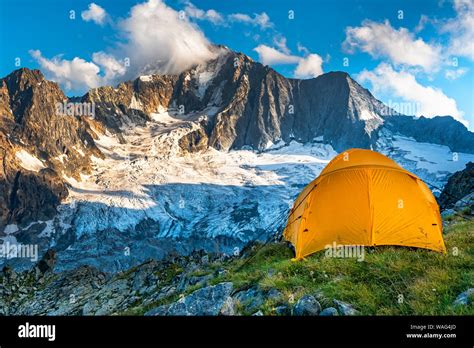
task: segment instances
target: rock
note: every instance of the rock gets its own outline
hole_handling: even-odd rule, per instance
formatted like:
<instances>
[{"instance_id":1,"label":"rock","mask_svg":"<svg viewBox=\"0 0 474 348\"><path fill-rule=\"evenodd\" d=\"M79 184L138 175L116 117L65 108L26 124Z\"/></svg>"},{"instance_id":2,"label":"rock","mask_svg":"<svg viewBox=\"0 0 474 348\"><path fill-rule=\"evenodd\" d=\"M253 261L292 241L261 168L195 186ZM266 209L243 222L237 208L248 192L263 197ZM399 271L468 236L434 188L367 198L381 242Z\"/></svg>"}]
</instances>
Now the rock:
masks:
<instances>
[{"instance_id":1,"label":"rock","mask_svg":"<svg viewBox=\"0 0 474 348\"><path fill-rule=\"evenodd\" d=\"M321 311L320 316L337 316L339 315L337 309L333 307L328 307Z\"/></svg>"},{"instance_id":2,"label":"rock","mask_svg":"<svg viewBox=\"0 0 474 348\"><path fill-rule=\"evenodd\" d=\"M82 313L83 316L89 316L94 315L98 308L98 303L95 299L91 299L83 306Z\"/></svg>"},{"instance_id":3,"label":"rock","mask_svg":"<svg viewBox=\"0 0 474 348\"><path fill-rule=\"evenodd\" d=\"M340 314L344 316L351 316L359 314L357 313L359 312L355 309L354 309L352 305L348 303L334 299L333 301Z\"/></svg>"},{"instance_id":4,"label":"rock","mask_svg":"<svg viewBox=\"0 0 474 348\"><path fill-rule=\"evenodd\" d=\"M453 216L457 213L452 209L448 209L444 210L441 214L441 216L444 220L445 219L449 217Z\"/></svg>"},{"instance_id":5,"label":"rock","mask_svg":"<svg viewBox=\"0 0 474 348\"><path fill-rule=\"evenodd\" d=\"M202 286L206 286L208 282L214 278L215 277L211 274L207 274L207 275L191 277L188 281L188 285L194 286L195 285Z\"/></svg>"},{"instance_id":6,"label":"rock","mask_svg":"<svg viewBox=\"0 0 474 348\"><path fill-rule=\"evenodd\" d=\"M209 263L209 257L208 255L204 255L201 259L201 264L206 265Z\"/></svg>"},{"instance_id":7,"label":"rock","mask_svg":"<svg viewBox=\"0 0 474 348\"><path fill-rule=\"evenodd\" d=\"M303 297L298 300L293 309L293 315L298 316L315 316L319 314L321 310L321 307L319 303L314 297L315 296L308 295L304 295Z\"/></svg>"},{"instance_id":8,"label":"rock","mask_svg":"<svg viewBox=\"0 0 474 348\"><path fill-rule=\"evenodd\" d=\"M263 304L264 300L264 294L257 287L253 287L246 290L239 291L233 296L235 300L237 300L242 306L246 312L252 312L257 309Z\"/></svg>"},{"instance_id":9,"label":"rock","mask_svg":"<svg viewBox=\"0 0 474 348\"><path fill-rule=\"evenodd\" d=\"M227 316L231 316L235 315L235 307L233 298L229 296L225 301L224 304L221 309L219 314L222 315Z\"/></svg>"},{"instance_id":10,"label":"rock","mask_svg":"<svg viewBox=\"0 0 474 348\"><path fill-rule=\"evenodd\" d=\"M459 295L458 296L454 302L455 307L456 306L467 305L472 303L472 299L471 298L474 294L474 288L469 288L469 289L463 292Z\"/></svg>"},{"instance_id":11,"label":"rock","mask_svg":"<svg viewBox=\"0 0 474 348\"><path fill-rule=\"evenodd\" d=\"M277 315L284 316L292 314L290 308L286 305L282 305L275 308L275 312Z\"/></svg>"},{"instance_id":12,"label":"rock","mask_svg":"<svg viewBox=\"0 0 474 348\"><path fill-rule=\"evenodd\" d=\"M447 183L444 187L438 199L441 208L443 209L455 207L458 209L462 207L472 205L474 202L472 202L470 196L472 194L474 194L474 162L469 162L464 169L451 175Z\"/></svg>"},{"instance_id":13,"label":"rock","mask_svg":"<svg viewBox=\"0 0 474 348\"><path fill-rule=\"evenodd\" d=\"M169 305L161 306L146 313L146 315L159 315L182 316L215 316L220 313L232 291L233 285L231 282L226 282L215 285L199 289L187 296L180 299L180 300Z\"/></svg>"},{"instance_id":14,"label":"rock","mask_svg":"<svg viewBox=\"0 0 474 348\"><path fill-rule=\"evenodd\" d=\"M260 310L251 315L254 316L263 316L264 315L262 311Z\"/></svg>"},{"instance_id":15,"label":"rock","mask_svg":"<svg viewBox=\"0 0 474 348\"><path fill-rule=\"evenodd\" d=\"M2 270L3 276L4 274L5 279L11 282L15 281L17 277L15 270L14 270L9 266L4 266Z\"/></svg>"},{"instance_id":16,"label":"rock","mask_svg":"<svg viewBox=\"0 0 474 348\"><path fill-rule=\"evenodd\" d=\"M219 269L215 271L215 275L216 277L223 276L229 273L228 272L228 271L224 269Z\"/></svg>"},{"instance_id":17,"label":"rock","mask_svg":"<svg viewBox=\"0 0 474 348\"><path fill-rule=\"evenodd\" d=\"M43 274L52 271L55 265L56 261L56 254L55 250L51 249L49 249L44 255L40 261L38 262L36 266L39 271Z\"/></svg>"},{"instance_id":18,"label":"rock","mask_svg":"<svg viewBox=\"0 0 474 348\"><path fill-rule=\"evenodd\" d=\"M466 207L470 207L474 206L474 192L471 193L463 197L455 203L454 207L457 209L461 209Z\"/></svg>"},{"instance_id":19,"label":"rock","mask_svg":"<svg viewBox=\"0 0 474 348\"><path fill-rule=\"evenodd\" d=\"M274 288L273 288L269 290L267 294L267 298L271 300L277 301L283 298L283 294L278 290Z\"/></svg>"},{"instance_id":20,"label":"rock","mask_svg":"<svg viewBox=\"0 0 474 348\"><path fill-rule=\"evenodd\" d=\"M147 316L163 316L167 315L170 305L164 305L152 309L148 311L143 315Z\"/></svg>"}]
</instances>

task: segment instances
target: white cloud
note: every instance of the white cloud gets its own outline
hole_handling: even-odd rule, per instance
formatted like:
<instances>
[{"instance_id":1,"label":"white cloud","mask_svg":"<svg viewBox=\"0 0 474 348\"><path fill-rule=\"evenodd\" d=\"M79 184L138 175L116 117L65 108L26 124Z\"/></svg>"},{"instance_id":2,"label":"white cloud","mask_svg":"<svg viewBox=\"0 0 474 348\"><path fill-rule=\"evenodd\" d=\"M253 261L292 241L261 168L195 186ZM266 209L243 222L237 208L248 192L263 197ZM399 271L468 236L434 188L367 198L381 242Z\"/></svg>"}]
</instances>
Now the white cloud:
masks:
<instances>
[{"instance_id":1,"label":"white cloud","mask_svg":"<svg viewBox=\"0 0 474 348\"><path fill-rule=\"evenodd\" d=\"M89 88L107 84L114 84L122 80L134 78L139 75L152 73L171 74L177 74L193 66L213 58L218 54L199 28L186 18L179 18L179 13L165 4L162 0L149 0L131 8L130 16L117 23L120 36L125 40L111 49L109 54L102 51L96 52L92 55L92 63L78 57L71 60L66 60L59 56L48 59L42 56L40 51L30 51L31 55L36 59L49 78L61 84L67 89L84 91ZM123 63L126 58L130 63L127 69Z\"/></svg>"},{"instance_id":2,"label":"white cloud","mask_svg":"<svg viewBox=\"0 0 474 348\"><path fill-rule=\"evenodd\" d=\"M246 14L240 13L235 13L228 16L229 20L234 22L238 22L242 23L249 24L260 27L262 30L273 27L273 24L270 19L268 15L264 12L260 13L262 14L256 14L252 17Z\"/></svg>"},{"instance_id":3,"label":"white cloud","mask_svg":"<svg viewBox=\"0 0 474 348\"><path fill-rule=\"evenodd\" d=\"M278 50L272 47L264 45L260 45L253 49L259 54L259 59L262 64L269 65L293 64L298 63L301 59L301 57L285 53Z\"/></svg>"},{"instance_id":4,"label":"white cloud","mask_svg":"<svg viewBox=\"0 0 474 348\"><path fill-rule=\"evenodd\" d=\"M93 62L101 66L104 73L104 77L105 81L111 81L118 77L123 76L126 72L125 64L117 60L114 56L107 54L103 52L97 52L93 54Z\"/></svg>"},{"instance_id":5,"label":"white cloud","mask_svg":"<svg viewBox=\"0 0 474 348\"><path fill-rule=\"evenodd\" d=\"M99 86L101 83L101 79L99 75L100 69L96 64L89 62L77 57L71 60L65 60L58 56L54 57L51 59L44 58L39 50L33 50L29 53L37 60L41 67L48 77L64 86L67 90L76 89L86 89Z\"/></svg>"},{"instance_id":6,"label":"white cloud","mask_svg":"<svg viewBox=\"0 0 474 348\"><path fill-rule=\"evenodd\" d=\"M120 47L124 56L130 58L131 66L127 75L134 76L144 73L156 72L174 74L179 73L195 65L216 57L210 43L198 27L185 18L179 18L179 13L160 0L149 0L144 3L136 5L132 8L130 16L121 22L119 26L128 41Z\"/></svg>"},{"instance_id":7,"label":"white cloud","mask_svg":"<svg viewBox=\"0 0 474 348\"><path fill-rule=\"evenodd\" d=\"M456 18L449 20L443 25L441 27L441 32L445 33L449 33L450 37L447 52L450 55L464 56L474 61L474 2L471 0L454 0L454 8L457 14Z\"/></svg>"},{"instance_id":8,"label":"white cloud","mask_svg":"<svg viewBox=\"0 0 474 348\"><path fill-rule=\"evenodd\" d=\"M398 65L417 66L422 68L427 71L435 71L439 69L441 60L440 47L426 43L420 38L415 38L413 34L405 28L396 29L391 26L388 20L382 23L366 20L358 27L346 27L346 38L343 44L344 50L350 53L354 53L358 50L365 52L376 58L389 58L393 64Z\"/></svg>"},{"instance_id":9,"label":"white cloud","mask_svg":"<svg viewBox=\"0 0 474 348\"><path fill-rule=\"evenodd\" d=\"M322 64L323 62L322 58L316 54L310 54L300 60L298 64L294 73L295 77L300 78L316 77L323 74Z\"/></svg>"},{"instance_id":10,"label":"white cloud","mask_svg":"<svg viewBox=\"0 0 474 348\"><path fill-rule=\"evenodd\" d=\"M290 54L290 51L288 47L287 46L287 41L286 37L279 35L274 38L274 42L280 51L286 54Z\"/></svg>"},{"instance_id":11,"label":"white cloud","mask_svg":"<svg viewBox=\"0 0 474 348\"><path fill-rule=\"evenodd\" d=\"M92 4L89 4L88 10L83 11L81 14L82 19L85 21L92 21L96 23L97 24L101 25L105 24L106 18L107 18L107 14L105 10L101 7L94 3L90 3Z\"/></svg>"},{"instance_id":12,"label":"white cloud","mask_svg":"<svg viewBox=\"0 0 474 348\"><path fill-rule=\"evenodd\" d=\"M241 23L258 27L263 30L274 27L274 25L271 21L269 16L264 12L259 14L254 12L253 16L243 13L234 13L227 15L220 13L214 9L204 10L197 7L189 1L185 1L186 5L184 9L184 13L190 18L200 20L206 20L216 25L224 26L228 26L232 22L237 23Z\"/></svg>"},{"instance_id":13,"label":"white cloud","mask_svg":"<svg viewBox=\"0 0 474 348\"><path fill-rule=\"evenodd\" d=\"M449 69L445 70L445 78L449 80L455 80L462 76L468 72L468 69L466 68L459 68L455 69Z\"/></svg>"},{"instance_id":14,"label":"white cloud","mask_svg":"<svg viewBox=\"0 0 474 348\"><path fill-rule=\"evenodd\" d=\"M450 115L467 126L467 121L463 119L463 112L459 110L455 100L445 95L442 90L435 87L421 85L412 74L404 70L396 71L388 63L381 63L372 71L364 70L356 76L360 83L370 82L372 86L372 90L375 94L380 93L389 93L394 96L401 98L404 102L408 102L417 106L410 109L416 111L416 116L423 116L428 117Z\"/></svg>"},{"instance_id":15,"label":"white cloud","mask_svg":"<svg viewBox=\"0 0 474 348\"><path fill-rule=\"evenodd\" d=\"M213 9L205 10L200 9L191 3L188 3L184 10L187 16L191 18L194 18L200 20L205 20L209 21L214 24L219 25L226 25L226 23L222 14Z\"/></svg>"},{"instance_id":16,"label":"white cloud","mask_svg":"<svg viewBox=\"0 0 474 348\"><path fill-rule=\"evenodd\" d=\"M291 54L290 50L286 47L286 38L281 38L281 37L274 40L279 49L264 45L257 46L254 50L258 53L260 62L266 65L280 65L297 64L293 75L297 78L313 78L322 74L323 72L322 66L323 60L319 55L312 53L305 49L306 56L303 57Z\"/></svg>"}]
</instances>

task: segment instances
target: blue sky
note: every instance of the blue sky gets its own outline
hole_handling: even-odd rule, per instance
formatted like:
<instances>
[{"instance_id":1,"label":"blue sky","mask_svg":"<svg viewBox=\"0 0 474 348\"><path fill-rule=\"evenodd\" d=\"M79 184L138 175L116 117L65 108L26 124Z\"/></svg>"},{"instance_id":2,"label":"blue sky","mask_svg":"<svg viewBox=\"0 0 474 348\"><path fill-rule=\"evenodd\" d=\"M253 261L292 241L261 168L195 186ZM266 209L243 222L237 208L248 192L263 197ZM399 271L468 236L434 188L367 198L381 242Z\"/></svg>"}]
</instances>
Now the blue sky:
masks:
<instances>
[{"instance_id":1,"label":"blue sky","mask_svg":"<svg viewBox=\"0 0 474 348\"><path fill-rule=\"evenodd\" d=\"M271 66L287 77L310 78L329 71L340 70L346 71L378 98L403 112L429 116L451 114L474 129L474 51L474 28L473 2L465 0L441 1L415 0L382 1L372 0L315 1L303 0L287 1L279 0L265 1L245 0L213 1L207 0L179 1L144 0L140 1L112 0L94 0L95 6L90 7L91 1L75 0L3 0L0 4L0 36L1 48L0 75L4 76L19 67L40 68L47 77L60 83L68 95L81 95L89 88L104 84L115 84L151 67L158 67L163 72L176 72L188 65L209 58L206 43L222 44ZM130 56L133 69L124 69L124 58ZM75 18L70 17L73 10Z\"/></svg>"}]
</instances>

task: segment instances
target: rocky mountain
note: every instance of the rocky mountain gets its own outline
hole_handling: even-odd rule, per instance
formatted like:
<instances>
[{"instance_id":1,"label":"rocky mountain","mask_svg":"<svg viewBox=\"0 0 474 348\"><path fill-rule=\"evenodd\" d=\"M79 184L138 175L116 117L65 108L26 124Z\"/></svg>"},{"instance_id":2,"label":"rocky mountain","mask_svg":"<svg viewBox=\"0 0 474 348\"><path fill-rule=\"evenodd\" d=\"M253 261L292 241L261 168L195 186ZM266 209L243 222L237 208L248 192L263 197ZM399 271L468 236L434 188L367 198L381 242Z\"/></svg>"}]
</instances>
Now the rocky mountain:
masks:
<instances>
[{"instance_id":1,"label":"rocky mountain","mask_svg":"<svg viewBox=\"0 0 474 348\"><path fill-rule=\"evenodd\" d=\"M269 238L280 230L293 199L304 185L313 179L336 153L352 147L372 148L388 155L427 181L443 187L450 175L474 159L474 134L449 116L430 119L399 115L372 96L345 72L331 72L309 80L290 79L240 53L221 47L221 53L216 59L176 75L148 75L113 86L94 88L80 98L67 98L56 84L46 80L38 70L20 69L0 80L0 158L2 165L0 180L0 237L5 242L39 245L42 252L53 246L58 251L59 267L69 268L85 264L112 271L127 268L150 257L163 258L174 252L185 254L202 249L223 254L238 253L249 241Z\"/></svg>"},{"instance_id":2,"label":"rocky mountain","mask_svg":"<svg viewBox=\"0 0 474 348\"><path fill-rule=\"evenodd\" d=\"M451 208L458 202L465 199L467 201L465 205L468 205L468 201L467 196L474 193L474 162L469 162L464 169L455 173L450 177L441 194L438 200L441 207L446 209Z\"/></svg>"},{"instance_id":3,"label":"rocky mountain","mask_svg":"<svg viewBox=\"0 0 474 348\"><path fill-rule=\"evenodd\" d=\"M383 123L382 115L390 110L343 72L332 72L310 80L287 79L269 67L255 62L247 56L224 49L220 56L207 64L184 72L178 76L143 76L135 80L120 84L117 88L103 87L92 90L84 96L83 101L96 103L97 109L97 118L115 132L124 124L145 122L148 116L161 110L177 109L182 115L205 113L208 117L201 122L202 127L189 135L191 141L197 137L210 146L220 150L238 149L248 145L257 150L264 150L271 144L281 141L288 143L294 139L300 142L309 142L318 137L322 137L337 150L341 151L349 147L368 147L374 142L373 131Z\"/></svg>"},{"instance_id":4,"label":"rocky mountain","mask_svg":"<svg viewBox=\"0 0 474 348\"><path fill-rule=\"evenodd\" d=\"M33 220L51 218L55 215L55 209L59 202L67 196L67 189L61 174L77 178L82 173L90 173L89 155L102 156L95 145L89 125L89 120L63 116L56 113L56 104L68 100L57 84L46 80L39 70L20 69L0 80L0 159L2 163L0 196L0 226L9 221L28 222Z\"/></svg>"}]
</instances>

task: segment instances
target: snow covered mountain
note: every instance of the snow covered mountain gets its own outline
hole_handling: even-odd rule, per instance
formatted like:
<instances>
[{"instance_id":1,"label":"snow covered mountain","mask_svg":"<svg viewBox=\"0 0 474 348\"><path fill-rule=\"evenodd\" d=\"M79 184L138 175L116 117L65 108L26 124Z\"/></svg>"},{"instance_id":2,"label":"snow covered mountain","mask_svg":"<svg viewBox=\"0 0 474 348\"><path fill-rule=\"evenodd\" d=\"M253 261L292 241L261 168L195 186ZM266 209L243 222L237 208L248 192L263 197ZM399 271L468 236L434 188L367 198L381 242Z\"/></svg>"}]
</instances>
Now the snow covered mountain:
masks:
<instances>
[{"instance_id":1,"label":"snow covered mountain","mask_svg":"<svg viewBox=\"0 0 474 348\"><path fill-rule=\"evenodd\" d=\"M288 79L244 55L220 46L218 58L177 75L148 75L111 87L92 89L83 98L67 99L55 83L45 80L39 71L20 69L0 80L0 159L3 163L0 181L0 238L6 243L39 244L42 250L52 247L58 250L58 268L68 268L87 263L111 271L127 268L150 257L162 258L174 253L187 253L199 249L223 253L239 253L250 240L271 238L279 233L295 197L338 152L353 147L371 148L386 154L436 187L443 187L451 173L463 169L466 163L474 160L474 134L452 118L420 119L399 115L379 101L344 72L331 72L310 80ZM57 104L65 101L94 106L94 117L58 115Z\"/></svg>"}]
</instances>

